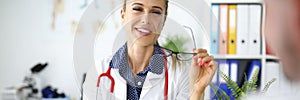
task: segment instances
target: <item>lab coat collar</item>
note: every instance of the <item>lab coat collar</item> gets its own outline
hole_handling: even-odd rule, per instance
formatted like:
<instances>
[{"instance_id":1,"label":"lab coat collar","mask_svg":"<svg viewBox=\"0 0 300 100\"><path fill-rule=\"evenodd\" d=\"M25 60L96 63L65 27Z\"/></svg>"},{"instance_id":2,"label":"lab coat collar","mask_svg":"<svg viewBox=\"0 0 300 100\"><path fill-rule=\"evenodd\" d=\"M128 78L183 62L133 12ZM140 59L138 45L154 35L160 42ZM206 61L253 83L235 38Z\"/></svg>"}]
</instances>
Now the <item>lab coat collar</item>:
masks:
<instances>
[{"instance_id":1,"label":"lab coat collar","mask_svg":"<svg viewBox=\"0 0 300 100\"><path fill-rule=\"evenodd\" d=\"M150 72L148 72L147 76L144 83L140 97L141 98L143 98L149 91L150 90L155 87L158 87L162 89L161 91L163 91L164 84L165 82L164 80L165 76L164 75L165 71L164 69L162 74L157 74ZM115 89L114 94L118 99L122 99L122 100L127 98L127 85L126 81L119 73L119 69L112 69L111 72L112 77L114 77L115 83Z\"/></svg>"},{"instance_id":2,"label":"lab coat collar","mask_svg":"<svg viewBox=\"0 0 300 100\"><path fill-rule=\"evenodd\" d=\"M125 100L127 98L127 94L126 90L127 92L126 80L120 76L119 71L119 69L112 69L111 72L111 74L115 81L114 95L117 99L118 97L118 100Z\"/></svg>"}]
</instances>

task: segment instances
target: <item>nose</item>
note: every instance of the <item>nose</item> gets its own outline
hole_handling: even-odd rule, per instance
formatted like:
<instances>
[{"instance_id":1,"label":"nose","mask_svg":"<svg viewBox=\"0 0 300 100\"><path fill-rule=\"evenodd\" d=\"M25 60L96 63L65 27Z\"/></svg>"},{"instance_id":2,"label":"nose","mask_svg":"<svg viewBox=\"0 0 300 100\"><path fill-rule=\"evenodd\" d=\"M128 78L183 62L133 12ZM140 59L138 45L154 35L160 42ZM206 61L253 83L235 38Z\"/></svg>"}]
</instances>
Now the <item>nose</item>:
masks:
<instances>
[{"instance_id":1,"label":"nose","mask_svg":"<svg viewBox=\"0 0 300 100\"><path fill-rule=\"evenodd\" d=\"M150 15L146 14L142 16L141 21L143 24L149 24L149 16Z\"/></svg>"}]
</instances>

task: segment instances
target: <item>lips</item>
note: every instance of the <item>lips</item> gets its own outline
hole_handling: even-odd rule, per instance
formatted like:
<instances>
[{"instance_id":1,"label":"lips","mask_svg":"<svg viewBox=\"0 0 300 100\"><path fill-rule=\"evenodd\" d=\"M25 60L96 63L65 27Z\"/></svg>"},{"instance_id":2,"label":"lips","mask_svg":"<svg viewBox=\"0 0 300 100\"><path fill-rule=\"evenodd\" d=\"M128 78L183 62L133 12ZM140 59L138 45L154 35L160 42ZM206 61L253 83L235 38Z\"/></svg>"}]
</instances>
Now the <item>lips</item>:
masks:
<instances>
[{"instance_id":1,"label":"lips","mask_svg":"<svg viewBox=\"0 0 300 100\"><path fill-rule=\"evenodd\" d=\"M136 32L137 30L139 34L143 36L150 35L148 34L152 33L152 31L146 28L137 28L136 26L135 30L136 28Z\"/></svg>"}]
</instances>

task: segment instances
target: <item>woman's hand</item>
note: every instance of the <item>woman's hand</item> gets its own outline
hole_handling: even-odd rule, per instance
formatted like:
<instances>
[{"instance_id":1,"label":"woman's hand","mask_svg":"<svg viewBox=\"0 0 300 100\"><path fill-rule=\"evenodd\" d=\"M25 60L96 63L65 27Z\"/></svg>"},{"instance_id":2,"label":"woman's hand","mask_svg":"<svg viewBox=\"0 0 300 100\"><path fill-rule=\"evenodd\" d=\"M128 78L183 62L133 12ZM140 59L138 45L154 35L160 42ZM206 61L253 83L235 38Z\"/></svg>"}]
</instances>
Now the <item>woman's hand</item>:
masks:
<instances>
[{"instance_id":1,"label":"woman's hand","mask_svg":"<svg viewBox=\"0 0 300 100\"><path fill-rule=\"evenodd\" d=\"M215 74L218 64L214 60L213 56L209 56L206 49L199 49L193 51L198 54L193 57L193 58L190 70L190 76L189 74L190 80L190 86L191 100L198 100L203 99L204 95L204 91L205 89L210 83L212 79Z\"/></svg>"}]
</instances>

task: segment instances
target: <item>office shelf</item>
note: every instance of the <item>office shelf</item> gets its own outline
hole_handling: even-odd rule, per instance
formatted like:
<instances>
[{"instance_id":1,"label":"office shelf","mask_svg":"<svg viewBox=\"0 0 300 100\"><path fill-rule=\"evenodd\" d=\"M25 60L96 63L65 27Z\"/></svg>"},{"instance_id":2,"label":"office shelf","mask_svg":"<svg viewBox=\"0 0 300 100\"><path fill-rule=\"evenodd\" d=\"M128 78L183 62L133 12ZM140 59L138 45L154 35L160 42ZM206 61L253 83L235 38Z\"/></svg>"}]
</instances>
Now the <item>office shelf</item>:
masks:
<instances>
[{"instance_id":1,"label":"office shelf","mask_svg":"<svg viewBox=\"0 0 300 100\"><path fill-rule=\"evenodd\" d=\"M217 59L262 59L263 58L262 55L214 55L214 58Z\"/></svg>"},{"instance_id":2,"label":"office shelf","mask_svg":"<svg viewBox=\"0 0 300 100\"><path fill-rule=\"evenodd\" d=\"M231 60L229 59L242 60L260 60L262 64L261 68L260 85L262 86L266 84L269 80L266 79L267 73L268 75L266 68L266 64L269 60L273 61L272 60L278 61L279 59L278 57L271 55L266 54L266 45L264 31L265 19L265 5L263 0L206 0L210 5L215 4L257 4L262 5L262 17L261 22L262 20L261 28L261 32L260 30L261 36L261 55L213 55L215 59L225 59ZM209 93L209 90L207 90L206 93ZM208 99L207 97L206 99ZM262 91L262 88L261 89Z\"/></svg>"},{"instance_id":3,"label":"office shelf","mask_svg":"<svg viewBox=\"0 0 300 100\"><path fill-rule=\"evenodd\" d=\"M266 55L266 59L273 60L278 60L280 59L276 56L272 55Z\"/></svg>"}]
</instances>

